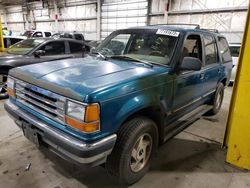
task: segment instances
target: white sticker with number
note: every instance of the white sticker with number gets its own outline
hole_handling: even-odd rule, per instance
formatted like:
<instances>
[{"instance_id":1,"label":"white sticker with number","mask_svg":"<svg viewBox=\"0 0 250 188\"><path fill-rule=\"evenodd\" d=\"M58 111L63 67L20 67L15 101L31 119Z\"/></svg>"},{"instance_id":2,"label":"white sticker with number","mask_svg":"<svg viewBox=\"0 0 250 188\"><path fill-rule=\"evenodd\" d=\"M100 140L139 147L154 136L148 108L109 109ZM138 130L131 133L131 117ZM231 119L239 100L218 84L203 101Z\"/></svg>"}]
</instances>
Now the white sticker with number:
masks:
<instances>
[{"instance_id":1,"label":"white sticker with number","mask_svg":"<svg viewBox=\"0 0 250 188\"><path fill-rule=\"evenodd\" d=\"M179 36L180 32L169 30L158 29L156 33L157 34L170 36L177 37Z\"/></svg>"}]
</instances>

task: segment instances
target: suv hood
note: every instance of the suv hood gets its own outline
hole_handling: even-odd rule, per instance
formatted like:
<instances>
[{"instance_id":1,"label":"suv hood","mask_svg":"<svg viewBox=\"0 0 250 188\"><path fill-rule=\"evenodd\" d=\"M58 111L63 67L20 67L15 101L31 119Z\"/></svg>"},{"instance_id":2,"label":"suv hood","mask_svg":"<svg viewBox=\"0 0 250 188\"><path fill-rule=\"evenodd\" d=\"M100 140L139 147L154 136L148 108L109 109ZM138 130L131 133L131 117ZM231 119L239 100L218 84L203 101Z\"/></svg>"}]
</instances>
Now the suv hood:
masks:
<instances>
[{"instance_id":1,"label":"suv hood","mask_svg":"<svg viewBox=\"0 0 250 188\"><path fill-rule=\"evenodd\" d=\"M129 61L113 60L106 61L93 57L87 57L85 58L73 59L69 59L57 61L43 63L32 65L11 69L10 74L12 76L40 87L46 89L73 99L86 102L86 98L88 94L101 92L106 89L112 86L120 84L130 80L134 80L138 78L156 73L159 73L159 70L166 71L166 67L153 66L155 67L151 68L146 65Z\"/></svg>"},{"instance_id":2,"label":"suv hood","mask_svg":"<svg viewBox=\"0 0 250 188\"><path fill-rule=\"evenodd\" d=\"M16 63L15 62L21 61L27 57L24 55L10 54L6 52L0 52L0 66L4 66L4 65L8 66L12 66Z\"/></svg>"}]
</instances>

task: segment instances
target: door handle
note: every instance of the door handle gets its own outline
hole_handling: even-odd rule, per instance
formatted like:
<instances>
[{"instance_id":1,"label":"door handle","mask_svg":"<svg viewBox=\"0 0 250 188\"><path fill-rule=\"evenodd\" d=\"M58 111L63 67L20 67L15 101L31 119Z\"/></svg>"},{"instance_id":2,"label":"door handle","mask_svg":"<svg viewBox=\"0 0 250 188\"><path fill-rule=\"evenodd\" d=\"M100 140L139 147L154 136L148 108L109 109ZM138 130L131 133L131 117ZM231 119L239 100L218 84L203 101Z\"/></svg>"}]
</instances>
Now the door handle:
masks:
<instances>
[{"instance_id":1,"label":"door handle","mask_svg":"<svg viewBox=\"0 0 250 188\"><path fill-rule=\"evenodd\" d=\"M203 80L205 76L205 73L203 71L200 75L200 79Z\"/></svg>"}]
</instances>

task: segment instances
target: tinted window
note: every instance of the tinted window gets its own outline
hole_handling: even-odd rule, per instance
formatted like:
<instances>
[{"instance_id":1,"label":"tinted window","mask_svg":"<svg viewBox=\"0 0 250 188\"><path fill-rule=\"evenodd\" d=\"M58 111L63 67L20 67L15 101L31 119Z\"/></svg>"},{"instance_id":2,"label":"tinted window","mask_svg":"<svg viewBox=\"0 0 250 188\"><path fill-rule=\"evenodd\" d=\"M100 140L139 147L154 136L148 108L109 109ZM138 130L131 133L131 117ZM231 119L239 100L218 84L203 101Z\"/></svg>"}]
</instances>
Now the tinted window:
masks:
<instances>
[{"instance_id":1,"label":"tinted window","mask_svg":"<svg viewBox=\"0 0 250 188\"><path fill-rule=\"evenodd\" d=\"M49 32L45 32L45 37L50 37L51 35L51 33Z\"/></svg>"},{"instance_id":2,"label":"tinted window","mask_svg":"<svg viewBox=\"0 0 250 188\"><path fill-rule=\"evenodd\" d=\"M82 35L80 34L75 34L75 39L78 40L84 40Z\"/></svg>"},{"instance_id":3,"label":"tinted window","mask_svg":"<svg viewBox=\"0 0 250 188\"><path fill-rule=\"evenodd\" d=\"M75 53L82 52L82 49L83 45L78 43L70 42L69 41L70 49L71 53Z\"/></svg>"},{"instance_id":4,"label":"tinted window","mask_svg":"<svg viewBox=\"0 0 250 188\"><path fill-rule=\"evenodd\" d=\"M240 49L240 47L238 46L232 46L228 47L230 48L231 55L234 57L239 57Z\"/></svg>"},{"instance_id":5,"label":"tinted window","mask_svg":"<svg viewBox=\"0 0 250 188\"><path fill-rule=\"evenodd\" d=\"M43 37L42 32L35 32L33 35L33 37Z\"/></svg>"},{"instance_id":6,"label":"tinted window","mask_svg":"<svg viewBox=\"0 0 250 188\"><path fill-rule=\"evenodd\" d=\"M45 51L45 55L52 55L65 54L65 46L63 41L57 41L55 42L50 42L45 45L44 46L40 48L40 50L44 50Z\"/></svg>"},{"instance_id":7,"label":"tinted window","mask_svg":"<svg viewBox=\"0 0 250 188\"><path fill-rule=\"evenodd\" d=\"M11 45L12 45L23 40L24 39L11 38L10 37Z\"/></svg>"},{"instance_id":8,"label":"tinted window","mask_svg":"<svg viewBox=\"0 0 250 188\"><path fill-rule=\"evenodd\" d=\"M193 57L200 59L202 62L202 49L201 40L199 35L192 35L188 36L184 43L184 45L182 57L188 57L186 56Z\"/></svg>"},{"instance_id":9,"label":"tinted window","mask_svg":"<svg viewBox=\"0 0 250 188\"><path fill-rule=\"evenodd\" d=\"M217 55L216 46L215 39L211 36L204 36L205 53L205 59L206 65L211 65L209 64L217 63Z\"/></svg>"},{"instance_id":10,"label":"tinted window","mask_svg":"<svg viewBox=\"0 0 250 188\"><path fill-rule=\"evenodd\" d=\"M228 45L227 40L225 38L221 37L219 37L218 40L219 40L218 45L219 50L220 54L222 57L222 63L226 63L232 61L232 59Z\"/></svg>"}]
</instances>

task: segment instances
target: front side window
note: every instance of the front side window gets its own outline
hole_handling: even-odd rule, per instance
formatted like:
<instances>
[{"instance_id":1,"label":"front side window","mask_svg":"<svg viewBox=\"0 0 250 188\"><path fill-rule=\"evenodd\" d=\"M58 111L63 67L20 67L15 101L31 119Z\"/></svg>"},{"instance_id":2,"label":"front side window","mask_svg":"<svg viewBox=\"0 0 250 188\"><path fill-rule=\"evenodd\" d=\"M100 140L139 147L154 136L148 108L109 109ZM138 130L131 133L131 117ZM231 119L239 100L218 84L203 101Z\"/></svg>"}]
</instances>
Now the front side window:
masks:
<instances>
[{"instance_id":1,"label":"front side window","mask_svg":"<svg viewBox=\"0 0 250 188\"><path fill-rule=\"evenodd\" d=\"M165 30L158 32L160 30L153 30L149 31L148 30L144 31L138 32L121 31L117 33L112 34L106 39L97 47L97 51L101 53L106 56L118 56L124 55L135 58L141 60L163 64L169 64L176 46L179 33L174 31Z\"/></svg>"},{"instance_id":2,"label":"front side window","mask_svg":"<svg viewBox=\"0 0 250 188\"><path fill-rule=\"evenodd\" d=\"M217 56L216 43L214 37L210 36L204 36L205 53L205 61L206 65L208 65L212 64L217 63Z\"/></svg>"},{"instance_id":3,"label":"front side window","mask_svg":"<svg viewBox=\"0 0 250 188\"><path fill-rule=\"evenodd\" d=\"M182 53L182 57L194 57L200 59L202 62L202 48L201 39L199 35L189 35L186 39L184 43L183 51Z\"/></svg>"},{"instance_id":4,"label":"front side window","mask_svg":"<svg viewBox=\"0 0 250 188\"><path fill-rule=\"evenodd\" d=\"M54 42L50 42L46 44L38 50L42 50L45 51L45 55L54 55L65 54L65 46L63 41L58 41Z\"/></svg>"}]
</instances>

